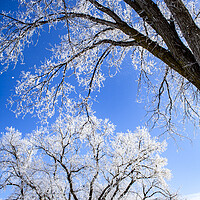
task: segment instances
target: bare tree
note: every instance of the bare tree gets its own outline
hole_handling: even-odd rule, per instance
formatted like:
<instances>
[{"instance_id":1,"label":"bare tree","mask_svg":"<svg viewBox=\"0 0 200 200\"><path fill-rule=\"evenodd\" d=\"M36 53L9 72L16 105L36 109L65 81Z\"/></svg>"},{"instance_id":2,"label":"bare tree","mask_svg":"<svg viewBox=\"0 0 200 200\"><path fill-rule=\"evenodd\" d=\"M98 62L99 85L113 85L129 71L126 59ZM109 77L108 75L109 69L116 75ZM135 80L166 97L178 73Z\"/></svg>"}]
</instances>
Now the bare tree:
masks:
<instances>
[{"instance_id":1,"label":"bare tree","mask_svg":"<svg viewBox=\"0 0 200 200\"><path fill-rule=\"evenodd\" d=\"M32 74L29 72L24 72L23 77L16 89L17 94L22 99L18 104L17 111L32 112L34 108L29 106L36 105L37 113L42 113L47 112L50 116L54 111L54 107L60 97L63 103L70 98L69 95L77 89L72 83L67 81L73 76L82 88L86 89L87 93L82 92L80 104L87 107L92 91L101 87L105 78L105 71L103 63L107 63L109 71L115 67L117 73L122 61L126 54L131 54L134 66L140 69L139 82L144 81L147 83L152 99L153 105L149 110L153 121L153 125L161 119L168 131L174 131L172 122L174 117L179 111L183 116L182 120L191 119L194 123L199 122L199 107L198 103L200 84L200 30L198 26L200 22L200 18L198 2L192 0L184 3L180 0L169 1L135 0L104 0L83 0L75 2L68 0L19 0L21 9L15 16L5 12L1 13L1 36L0 49L2 62L8 67L10 62L17 62L23 51L24 47L32 43L32 36L41 34L41 29L46 26L55 28L61 24L66 33L61 32L61 43L52 48L53 56L41 66L36 68L36 72ZM154 74L153 79L160 73L158 85L150 79L149 74ZM58 81L52 85L57 77ZM167 98L165 103L162 101ZM156 63L160 60L159 64Z\"/></svg>"},{"instance_id":2,"label":"bare tree","mask_svg":"<svg viewBox=\"0 0 200 200\"><path fill-rule=\"evenodd\" d=\"M171 194L165 181L170 178L170 171L165 167L167 160L159 155L166 149L166 142L158 142L156 138L151 138L146 128L139 128L134 132L129 131L126 133L114 133L114 126L107 120L102 120L92 116L93 123L89 123L86 115L73 116L68 113L57 119L55 123L50 127L43 127L23 138L21 133L13 128L7 128L7 132L3 134L0 143L0 190L7 191L8 199L60 200L96 199L94 200L129 199L143 200L148 199L176 199L176 194Z\"/></svg>"}]
</instances>

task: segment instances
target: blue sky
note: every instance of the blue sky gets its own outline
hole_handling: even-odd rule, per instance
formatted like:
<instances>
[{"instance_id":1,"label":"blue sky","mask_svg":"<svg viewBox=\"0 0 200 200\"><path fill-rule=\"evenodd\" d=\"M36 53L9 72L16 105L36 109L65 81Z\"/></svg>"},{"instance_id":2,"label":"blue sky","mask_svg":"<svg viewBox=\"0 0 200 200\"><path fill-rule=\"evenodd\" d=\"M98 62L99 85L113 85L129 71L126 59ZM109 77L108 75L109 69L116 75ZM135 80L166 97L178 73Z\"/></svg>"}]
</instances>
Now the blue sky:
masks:
<instances>
[{"instance_id":1,"label":"blue sky","mask_svg":"<svg viewBox=\"0 0 200 200\"><path fill-rule=\"evenodd\" d=\"M138 125L143 125L145 112L144 109L144 104L140 104L136 103L137 84L136 80L138 75L131 65L131 60L127 57L123 63L121 71L116 77L107 79L97 98L98 102L93 105L99 118L109 118L113 123L117 125L117 131L126 131L127 129L134 130ZM44 47L48 47L49 41L48 34L44 32L38 44L39 46L27 48L25 54L25 65L17 65L15 69L11 66L8 71L0 76L0 131L3 132L7 126L12 126L18 129L25 134L26 133L30 132L38 126L38 120L30 115L25 116L25 118L15 118L15 115L9 109L9 104L6 108L7 100L13 91L21 70L25 70L34 65L40 65L40 62L44 60L44 57L48 57L50 54ZM178 141L179 149L173 140L168 140L168 150L162 155L168 158L168 168L172 171L173 177L170 183L171 187L175 190L180 188L180 193L184 195L188 194L199 193L200 191L200 134L197 135L192 144L188 141ZM16 0L0 0L0 10L15 10L17 5ZM188 129L193 135L193 129ZM155 132L151 133L155 135ZM195 197L197 200L200 199Z\"/></svg>"}]
</instances>

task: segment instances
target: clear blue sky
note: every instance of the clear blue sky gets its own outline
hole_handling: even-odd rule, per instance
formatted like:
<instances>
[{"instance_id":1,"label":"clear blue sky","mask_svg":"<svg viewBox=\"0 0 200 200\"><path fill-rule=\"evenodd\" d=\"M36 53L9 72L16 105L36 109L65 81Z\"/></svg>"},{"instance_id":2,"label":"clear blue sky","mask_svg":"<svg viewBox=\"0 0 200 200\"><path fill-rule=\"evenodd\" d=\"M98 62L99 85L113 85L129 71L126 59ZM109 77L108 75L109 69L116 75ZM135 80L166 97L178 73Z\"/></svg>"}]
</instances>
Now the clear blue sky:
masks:
<instances>
[{"instance_id":1,"label":"clear blue sky","mask_svg":"<svg viewBox=\"0 0 200 200\"><path fill-rule=\"evenodd\" d=\"M136 127L143 124L145 113L143 107L145 105L136 103L137 82L136 84L137 75L132 66L129 58L126 58L122 66L122 70L116 77L107 79L105 83L105 86L98 95L97 99L99 103L95 103L94 107L97 113L97 116L103 118L109 118L113 123L117 125L117 131L135 130ZM44 61L44 57L48 57L50 53L44 49L48 46L50 40L47 33L43 33L38 45L39 46L27 48L25 54L25 65L18 65L15 69L11 66L8 71L0 76L0 131L3 132L7 126L12 126L18 129L25 134L36 128L38 120L28 115L24 119L20 118L16 119L14 114L6 107L7 101L13 90L21 70L25 70L35 65L40 65L40 61ZM173 177L169 184L175 189L180 189L180 193L185 194L200 193L200 133L194 140L192 145L189 141L179 142L180 149L178 149L175 143L171 140L168 141L168 150L163 155L168 158L168 168L172 170ZM17 6L16 0L0 0L0 10L15 10ZM193 134L193 130L191 128L191 134Z\"/></svg>"}]
</instances>

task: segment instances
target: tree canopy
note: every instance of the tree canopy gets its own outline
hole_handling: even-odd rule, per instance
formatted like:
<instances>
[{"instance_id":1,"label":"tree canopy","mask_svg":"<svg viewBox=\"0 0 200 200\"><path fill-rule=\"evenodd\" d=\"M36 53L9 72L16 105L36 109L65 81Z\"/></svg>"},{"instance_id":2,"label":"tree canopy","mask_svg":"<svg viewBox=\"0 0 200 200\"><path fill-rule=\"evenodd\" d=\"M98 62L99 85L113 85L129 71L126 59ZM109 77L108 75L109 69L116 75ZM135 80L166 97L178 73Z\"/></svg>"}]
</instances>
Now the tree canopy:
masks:
<instances>
[{"instance_id":1,"label":"tree canopy","mask_svg":"<svg viewBox=\"0 0 200 200\"><path fill-rule=\"evenodd\" d=\"M0 14L1 18L0 30L1 36L0 44L1 60L5 66L4 71L12 62L16 63L23 58L23 52L26 47L37 42L36 36L40 36L44 30L55 28L58 36L60 34L61 42L51 47L52 56L46 59L41 66L37 66L34 71L24 71L16 89L16 95L21 99L17 105L17 112L31 112L35 109L38 114L46 112L45 117L53 114L56 103L67 101L72 93L78 96L77 103L87 110L92 98L91 93L101 88L106 77L106 69L109 76L113 76L119 71L121 63L127 54L131 56L133 66L140 71L138 78L139 84L146 83L151 99L150 114L153 124L158 122L163 124L167 131L175 131L173 124L173 118L180 112L182 116L182 121L189 119L198 124L199 120L199 108L198 103L200 84L200 43L200 31L199 26L200 18L198 1L183 2L179 0L167 1L137 0L133 1L129 0L118 1L108 0L104 1L88 0L75 1L65 0L19 0L20 8L16 14L3 12ZM154 81L158 78L157 85Z\"/></svg>"},{"instance_id":2,"label":"tree canopy","mask_svg":"<svg viewBox=\"0 0 200 200\"><path fill-rule=\"evenodd\" d=\"M146 128L142 127L133 132L129 131L126 133L115 133L114 125L107 120L98 119L94 116L90 116L94 123L89 123L86 115L78 115L74 116L68 112L62 114L50 127L42 127L31 134L22 137L21 133L13 128L7 128L7 132L3 134L0 143L0 189L8 190L8 199L14 199L67 200L71 199L78 200L89 199L87 200L132 199L136 199L140 200L156 198L163 199L176 199L176 194L171 194L166 182L171 176L170 170L165 167L167 160L159 155L166 149L166 142L159 143L156 138L151 138Z\"/></svg>"},{"instance_id":3,"label":"tree canopy","mask_svg":"<svg viewBox=\"0 0 200 200\"><path fill-rule=\"evenodd\" d=\"M170 171L164 167L167 163L166 159L160 156L166 146L165 142L158 142L157 138L151 138L146 128L139 128L134 132L116 133L113 124L107 120L98 119L94 114L92 104L96 99L95 95L103 86L106 78L115 76L120 70L121 64L128 55L131 59L130 64L138 73L138 98L143 94L142 87L146 89L145 99L150 122L152 127L159 124L169 133L177 133L174 118L179 118L182 125L188 119L198 127L200 120L199 98L200 82L200 6L197 0L184 1L178 0L84 0L78 1L68 0L19 0L19 9L15 12L0 12L0 61L2 65L1 75L11 65L15 65L24 60L24 53L29 46L38 44L44 31L51 34L53 29L60 41L50 46L44 45L52 54L47 59L40 55L42 64L21 72L21 76L15 88L15 93L10 100L15 109L16 114L37 114L43 121L54 115L57 110L59 116L53 125L46 124L24 138L19 131L11 127L3 135L0 141L0 189L12 188L10 199L102 199L150 199L154 198L165 199L176 199L176 195L169 192L166 181L170 176Z\"/></svg>"}]
</instances>

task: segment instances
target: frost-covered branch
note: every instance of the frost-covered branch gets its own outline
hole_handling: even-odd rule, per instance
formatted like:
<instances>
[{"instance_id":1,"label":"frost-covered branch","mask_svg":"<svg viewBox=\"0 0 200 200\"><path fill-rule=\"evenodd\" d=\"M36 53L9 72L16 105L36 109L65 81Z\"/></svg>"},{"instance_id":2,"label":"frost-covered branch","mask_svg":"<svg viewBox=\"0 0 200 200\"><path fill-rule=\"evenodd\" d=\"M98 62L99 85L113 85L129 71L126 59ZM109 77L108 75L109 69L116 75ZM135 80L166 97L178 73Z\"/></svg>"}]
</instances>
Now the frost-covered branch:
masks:
<instances>
[{"instance_id":1,"label":"frost-covered branch","mask_svg":"<svg viewBox=\"0 0 200 200\"><path fill-rule=\"evenodd\" d=\"M148 111L153 111L153 124L160 123L169 130L178 108L183 115L183 120L195 118L195 124L199 123L199 107L198 102L200 85L199 30L200 19L198 7L192 0L184 3L180 0L174 1L161 0L157 1L147 0L137 0L133 1L127 0L108 0L104 1L98 0L82 0L75 3L68 0L19 0L20 10L15 14L0 12L0 59L7 69L9 65L23 59L23 53L27 46L38 43L42 31L50 31L55 28L55 37L59 35L61 39L60 43L51 46L52 56L48 58L40 58L45 60L41 66L35 66L35 72L24 72L16 88L16 95L10 103L18 102L15 108L17 114L30 112L49 117L55 113L55 107L60 107L72 99L76 99L77 104L89 109L93 99L93 92L100 91L106 78L119 72L120 67L126 55L131 56L133 66L141 72L139 78L140 83L145 82L151 99L149 105L153 104ZM170 74L165 77L165 67L169 68ZM163 98L169 99L164 104ZM110 75L110 71L116 71Z\"/></svg>"}]
</instances>

